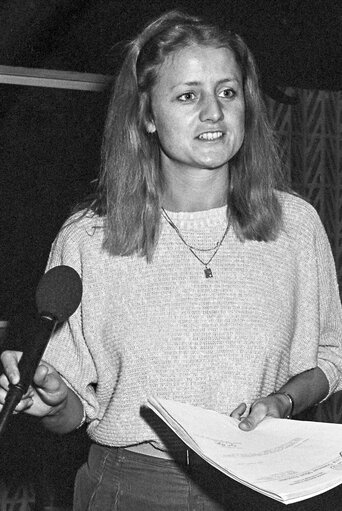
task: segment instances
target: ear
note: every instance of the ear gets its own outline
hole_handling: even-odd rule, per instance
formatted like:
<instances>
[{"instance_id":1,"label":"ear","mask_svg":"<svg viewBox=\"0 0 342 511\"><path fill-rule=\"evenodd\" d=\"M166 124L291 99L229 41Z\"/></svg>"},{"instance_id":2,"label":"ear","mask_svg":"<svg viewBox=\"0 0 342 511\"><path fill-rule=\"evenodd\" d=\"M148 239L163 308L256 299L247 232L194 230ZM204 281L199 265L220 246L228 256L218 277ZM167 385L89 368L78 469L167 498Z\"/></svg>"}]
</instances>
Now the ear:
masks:
<instances>
[{"instance_id":1,"label":"ear","mask_svg":"<svg viewBox=\"0 0 342 511\"><path fill-rule=\"evenodd\" d=\"M156 127L153 121L147 121L146 124L146 129L149 134L152 134L156 132Z\"/></svg>"}]
</instances>

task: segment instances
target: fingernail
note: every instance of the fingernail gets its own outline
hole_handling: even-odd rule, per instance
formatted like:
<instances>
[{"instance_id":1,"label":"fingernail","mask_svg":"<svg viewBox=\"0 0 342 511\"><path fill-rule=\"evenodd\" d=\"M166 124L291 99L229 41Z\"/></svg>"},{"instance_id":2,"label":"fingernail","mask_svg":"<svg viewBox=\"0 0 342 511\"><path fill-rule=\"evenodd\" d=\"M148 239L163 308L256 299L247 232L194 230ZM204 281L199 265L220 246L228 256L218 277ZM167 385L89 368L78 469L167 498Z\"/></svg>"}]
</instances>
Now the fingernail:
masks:
<instances>
[{"instance_id":1,"label":"fingernail","mask_svg":"<svg viewBox=\"0 0 342 511\"><path fill-rule=\"evenodd\" d=\"M246 420L242 420L240 424L240 427L242 427L242 429L246 429L247 430L251 428L252 426L250 422Z\"/></svg>"}]
</instances>

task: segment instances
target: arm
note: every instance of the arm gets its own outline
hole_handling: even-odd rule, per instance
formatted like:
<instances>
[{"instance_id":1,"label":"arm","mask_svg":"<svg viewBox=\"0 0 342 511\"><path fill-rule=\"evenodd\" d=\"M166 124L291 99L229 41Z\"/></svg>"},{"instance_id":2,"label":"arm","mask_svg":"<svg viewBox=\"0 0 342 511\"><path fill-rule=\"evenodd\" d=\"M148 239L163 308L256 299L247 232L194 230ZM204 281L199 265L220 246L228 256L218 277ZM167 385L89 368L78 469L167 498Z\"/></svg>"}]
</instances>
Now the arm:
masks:
<instances>
[{"instance_id":1,"label":"arm","mask_svg":"<svg viewBox=\"0 0 342 511\"><path fill-rule=\"evenodd\" d=\"M83 407L79 398L66 384L54 367L42 361L38 367L34 376L33 382L29 389L15 409L15 413L23 412L41 418L45 427L51 431L58 433L67 433L77 428L80 424L83 418ZM4 370L4 374L0 378L0 410L5 400L9 382L15 384L19 382L20 375L18 369L18 363L20 359L21 353L14 351L6 351L2 353L1 358Z\"/></svg>"},{"instance_id":2,"label":"arm","mask_svg":"<svg viewBox=\"0 0 342 511\"><path fill-rule=\"evenodd\" d=\"M299 238L301 247L298 253L298 285L296 289L297 314L298 318L292 339L289 369L289 373L293 375L285 385L276 389L277 393L257 399L252 405L248 415L240 421L241 429L247 430L253 429L265 416L282 417L287 417L291 409L291 401L283 393L288 393L293 398L294 406L293 413L297 414L323 400L334 392L342 387L341 377L342 369L342 314L335 269L334 262L327 236L317 213L311 207L305 219L306 236ZM246 405L242 403L232 413L233 417L241 418L246 409ZM317 364L315 368L306 370L305 366L311 367Z\"/></svg>"},{"instance_id":3,"label":"arm","mask_svg":"<svg viewBox=\"0 0 342 511\"><path fill-rule=\"evenodd\" d=\"M292 397L294 405L292 413L297 414L309 407L310 407L324 399L327 395L329 391L329 384L325 375L321 369L317 367L301 373L293 377L275 393L256 400L252 405L248 415L241 419L246 409L246 405L242 402L230 415L241 420L239 426L241 430L249 431L253 429L267 416L279 418L287 417L291 410L291 402L284 393L288 393Z\"/></svg>"}]
</instances>

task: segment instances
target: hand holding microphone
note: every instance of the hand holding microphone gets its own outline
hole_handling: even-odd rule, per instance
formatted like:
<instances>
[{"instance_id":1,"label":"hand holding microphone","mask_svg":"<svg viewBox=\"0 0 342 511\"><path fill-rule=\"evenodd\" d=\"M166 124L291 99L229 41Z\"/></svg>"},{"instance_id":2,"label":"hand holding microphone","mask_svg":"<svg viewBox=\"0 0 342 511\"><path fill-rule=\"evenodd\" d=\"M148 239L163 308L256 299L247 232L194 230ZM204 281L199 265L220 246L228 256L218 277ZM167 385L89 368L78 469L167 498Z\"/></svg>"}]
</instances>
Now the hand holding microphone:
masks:
<instances>
[{"instance_id":1,"label":"hand holding microphone","mask_svg":"<svg viewBox=\"0 0 342 511\"><path fill-rule=\"evenodd\" d=\"M5 372L0 379L0 401L3 405L0 415L0 435L4 429L13 411L22 411L29 408L32 415L43 416L47 414L50 409L63 401L67 393L67 387L55 369L51 366L45 363L39 366L40 361L47 344L57 325L67 320L76 310L80 302L82 294L82 284L79 276L75 270L67 266L57 266L48 271L41 279L36 292L36 302L38 313L33 340L24 350L21 358L19 352L11 351L4 352L1 357ZM34 387L29 386L34 382Z\"/></svg>"}]
</instances>

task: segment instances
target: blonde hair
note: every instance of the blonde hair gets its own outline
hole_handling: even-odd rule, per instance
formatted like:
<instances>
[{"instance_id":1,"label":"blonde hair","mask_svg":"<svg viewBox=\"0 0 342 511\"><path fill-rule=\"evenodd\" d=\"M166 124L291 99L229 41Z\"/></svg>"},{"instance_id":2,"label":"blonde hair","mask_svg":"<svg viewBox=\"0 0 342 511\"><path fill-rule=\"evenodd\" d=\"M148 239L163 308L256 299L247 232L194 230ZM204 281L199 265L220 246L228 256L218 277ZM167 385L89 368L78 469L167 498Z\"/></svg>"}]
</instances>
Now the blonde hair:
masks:
<instances>
[{"instance_id":1,"label":"blonde hair","mask_svg":"<svg viewBox=\"0 0 342 511\"><path fill-rule=\"evenodd\" d=\"M268 241L275 239L281 226L282 213L275 189L286 189L274 134L268 122L258 82L258 74L252 54L240 36L226 29L204 22L199 18L175 11L163 15L146 27L128 46L126 57L115 81L106 121L102 149L102 166L95 199L89 207L98 214L106 216L106 247L112 254L125 255L136 253L150 260L158 240L161 211L160 204L164 184L160 165L159 146L157 137L146 132L146 122L151 118L150 93L158 77L158 70L167 56L180 49L195 44L216 47L225 47L232 51L242 74L245 105L245 137L241 148L229 163L229 185L227 201L231 222L239 238Z\"/></svg>"}]
</instances>

